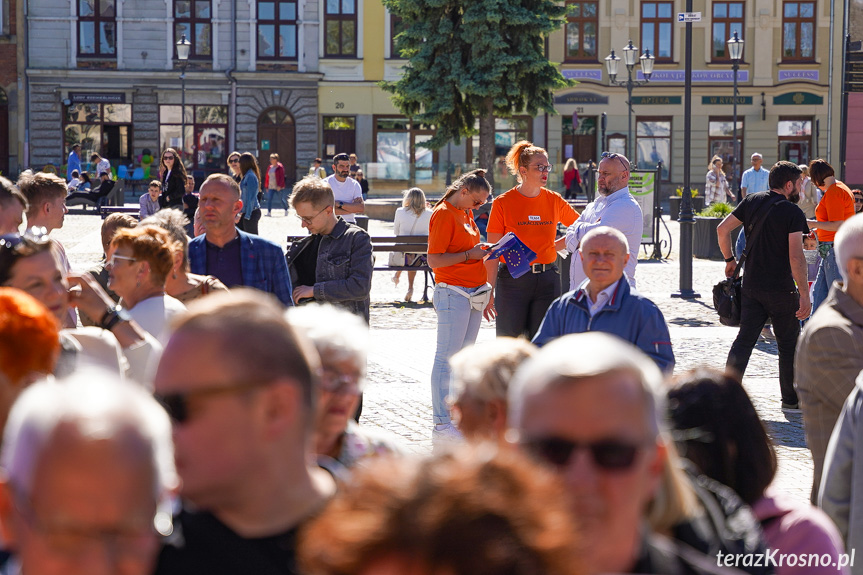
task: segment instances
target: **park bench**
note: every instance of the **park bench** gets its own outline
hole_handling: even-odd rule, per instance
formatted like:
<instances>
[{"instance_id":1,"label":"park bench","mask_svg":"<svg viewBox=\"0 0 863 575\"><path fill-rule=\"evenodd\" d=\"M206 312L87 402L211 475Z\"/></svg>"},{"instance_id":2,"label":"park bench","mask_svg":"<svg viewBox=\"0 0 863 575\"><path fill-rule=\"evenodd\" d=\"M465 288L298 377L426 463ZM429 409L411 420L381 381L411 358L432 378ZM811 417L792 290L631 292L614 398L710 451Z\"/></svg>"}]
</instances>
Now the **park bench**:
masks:
<instances>
[{"instance_id":1,"label":"park bench","mask_svg":"<svg viewBox=\"0 0 863 575\"><path fill-rule=\"evenodd\" d=\"M125 213L132 214L137 216L140 212L140 208L136 206L135 207L129 206L102 206L99 208L99 212L101 219L105 219L109 215L113 213Z\"/></svg>"},{"instance_id":2,"label":"park bench","mask_svg":"<svg viewBox=\"0 0 863 575\"><path fill-rule=\"evenodd\" d=\"M424 275L424 290L420 303L431 301L428 296L429 286L433 287L434 281L433 273L426 260L428 236L371 236L371 241L374 252L416 253L422 255L417 265L411 266L391 266L385 261L381 266L377 262L377 257L373 271L422 271ZM308 236L289 236L287 240L289 245L300 240Z\"/></svg>"}]
</instances>

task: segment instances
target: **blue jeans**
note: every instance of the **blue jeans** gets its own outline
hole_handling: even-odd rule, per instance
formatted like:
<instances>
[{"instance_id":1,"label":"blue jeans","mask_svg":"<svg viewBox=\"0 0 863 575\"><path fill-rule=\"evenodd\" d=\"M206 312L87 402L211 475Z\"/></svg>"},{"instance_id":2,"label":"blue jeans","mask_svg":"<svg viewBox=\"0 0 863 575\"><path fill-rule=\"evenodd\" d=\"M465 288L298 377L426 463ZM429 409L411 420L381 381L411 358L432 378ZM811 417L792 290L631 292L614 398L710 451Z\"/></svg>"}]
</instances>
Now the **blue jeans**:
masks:
<instances>
[{"instance_id":1,"label":"blue jeans","mask_svg":"<svg viewBox=\"0 0 863 575\"><path fill-rule=\"evenodd\" d=\"M813 286L812 313L814 313L827 297L830 289L834 281L840 279L832 242L826 252L826 256L822 256L817 275Z\"/></svg>"},{"instance_id":2,"label":"blue jeans","mask_svg":"<svg viewBox=\"0 0 863 575\"><path fill-rule=\"evenodd\" d=\"M272 213L273 202L274 196L278 198L278 202L282 208L288 211L288 206L286 198L284 195L284 190L276 190L270 189L268 199L268 213Z\"/></svg>"},{"instance_id":3,"label":"blue jeans","mask_svg":"<svg viewBox=\"0 0 863 575\"><path fill-rule=\"evenodd\" d=\"M449 410L446 401L451 385L451 371L449 360L456 352L475 343L482 318L482 311L472 309L468 298L449 289L436 285L433 296L433 302L437 315L437 343L431 377L433 415L435 424L444 424L450 422ZM478 288L458 287L469 293L474 293Z\"/></svg>"}]
</instances>

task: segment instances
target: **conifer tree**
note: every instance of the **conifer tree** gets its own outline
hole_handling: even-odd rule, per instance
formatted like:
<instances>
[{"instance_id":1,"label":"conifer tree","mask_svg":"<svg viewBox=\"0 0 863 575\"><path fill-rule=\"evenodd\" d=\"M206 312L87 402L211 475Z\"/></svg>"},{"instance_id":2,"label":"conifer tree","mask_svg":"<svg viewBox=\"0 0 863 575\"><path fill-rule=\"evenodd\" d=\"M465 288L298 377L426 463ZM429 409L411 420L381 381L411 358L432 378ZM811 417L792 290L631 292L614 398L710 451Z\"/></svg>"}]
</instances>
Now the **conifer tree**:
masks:
<instances>
[{"instance_id":1,"label":"conifer tree","mask_svg":"<svg viewBox=\"0 0 863 575\"><path fill-rule=\"evenodd\" d=\"M505 118L525 112L533 117L541 111L554 113L553 90L572 85L546 57L546 38L565 21L566 6L552 0L382 0L387 9L401 19L402 32L395 37L396 52L409 61L401 78L394 82L381 82L382 87L393 94L393 103L407 117L436 127L436 135L424 145L437 150L449 142L473 135L478 117L480 139L479 164L493 176L495 117Z\"/></svg>"}]
</instances>

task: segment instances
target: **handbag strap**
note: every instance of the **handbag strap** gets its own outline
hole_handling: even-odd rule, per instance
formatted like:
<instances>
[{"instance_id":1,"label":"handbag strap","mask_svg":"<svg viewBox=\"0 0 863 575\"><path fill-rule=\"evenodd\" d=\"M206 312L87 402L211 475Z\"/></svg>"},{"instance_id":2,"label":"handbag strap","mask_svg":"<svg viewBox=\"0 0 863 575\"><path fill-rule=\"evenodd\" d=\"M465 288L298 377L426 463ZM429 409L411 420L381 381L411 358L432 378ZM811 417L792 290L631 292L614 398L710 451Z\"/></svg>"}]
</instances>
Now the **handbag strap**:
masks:
<instances>
[{"instance_id":1,"label":"handbag strap","mask_svg":"<svg viewBox=\"0 0 863 575\"><path fill-rule=\"evenodd\" d=\"M740 271L755 241L758 237L763 226L770 212L777 203L785 198L782 195L768 204L763 204L756 214L757 217L766 205L767 209L763 216L757 219L754 224L749 239L747 237L746 246L738 261L732 279L736 280L739 276ZM740 232L745 234L745 229Z\"/></svg>"}]
</instances>

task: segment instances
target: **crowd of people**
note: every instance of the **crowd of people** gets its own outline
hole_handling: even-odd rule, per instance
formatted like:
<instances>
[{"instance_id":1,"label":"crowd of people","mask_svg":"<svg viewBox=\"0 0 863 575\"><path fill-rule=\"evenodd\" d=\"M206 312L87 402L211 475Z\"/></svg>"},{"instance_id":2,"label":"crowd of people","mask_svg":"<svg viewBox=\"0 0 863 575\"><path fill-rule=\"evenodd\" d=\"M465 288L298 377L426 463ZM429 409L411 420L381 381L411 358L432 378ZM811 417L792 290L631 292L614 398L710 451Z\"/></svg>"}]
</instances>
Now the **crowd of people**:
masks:
<instances>
[{"instance_id":1,"label":"crowd of people","mask_svg":"<svg viewBox=\"0 0 863 575\"><path fill-rule=\"evenodd\" d=\"M797 205L809 182L798 165L780 161L767 171L758 155L745 175L745 198L717 228L729 278L745 262L740 330L724 370L677 373L669 329L657 305L634 288L643 217L628 189L631 161L621 154L604 153L597 167L597 198L579 215L562 195L546 187L552 167L545 149L522 140L506 156L516 186L496 196L482 168L460 175L432 207L419 187L405 191L394 225L396 235L429 237L426 254L397 254L394 268L425 260L434 271L437 333L431 376L433 456L416 457L401 440L361 420L363 392L368 373L373 255L371 237L350 219L364 211L367 191L355 154L336 154L329 177L317 158L308 176L291 185L276 153L263 175L252 153L230 153L227 173L209 175L198 190L174 149L161 153L160 174L141 197L139 217L114 212L101 222L103 260L89 272L73 272L63 248L49 233L63 226L69 182L53 174L25 172L17 183L0 180L0 573L313 574L382 573L448 574L751 573L862 573L852 554L863 539L863 517L854 503L863 491L855 453L863 425L863 215L854 215L856 197L821 159L807 166L812 186L822 191L810 220ZM796 502L773 488L777 454L741 381L758 335L769 319L778 340L781 408L801 411L815 469L811 503ZM293 211L308 235L284 249L256 233L266 193L267 206ZM800 331L811 310L804 242L813 227L818 232L817 310ZM731 197L720 158L712 159L713 196ZM496 340L476 344L482 320L496 319ZM490 201L486 242L473 213ZM731 231L742 225L747 246L733 253ZM561 294L560 273L569 274L571 291ZM567 252L572 253L568 271L556 263ZM416 273L408 271L408 302Z\"/></svg>"}]
</instances>

